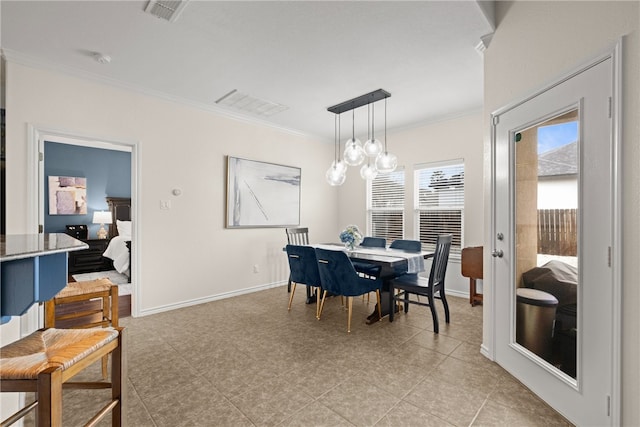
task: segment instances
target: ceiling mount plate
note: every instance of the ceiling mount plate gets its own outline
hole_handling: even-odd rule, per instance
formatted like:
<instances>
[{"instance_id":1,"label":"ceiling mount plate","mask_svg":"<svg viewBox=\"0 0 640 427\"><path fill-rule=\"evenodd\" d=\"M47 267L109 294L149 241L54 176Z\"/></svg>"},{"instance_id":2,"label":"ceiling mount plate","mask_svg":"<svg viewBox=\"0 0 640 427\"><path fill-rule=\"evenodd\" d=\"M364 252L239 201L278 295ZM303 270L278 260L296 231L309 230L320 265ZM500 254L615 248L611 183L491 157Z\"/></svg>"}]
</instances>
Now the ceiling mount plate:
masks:
<instances>
[{"instance_id":1,"label":"ceiling mount plate","mask_svg":"<svg viewBox=\"0 0 640 427\"><path fill-rule=\"evenodd\" d=\"M326 109L332 113L339 114L369 104L373 103L380 100L390 97L391 95L390 93L382 89L379 89L363 95L362 95L352 99L333 106Z\"/></svg>"}]
</instances>

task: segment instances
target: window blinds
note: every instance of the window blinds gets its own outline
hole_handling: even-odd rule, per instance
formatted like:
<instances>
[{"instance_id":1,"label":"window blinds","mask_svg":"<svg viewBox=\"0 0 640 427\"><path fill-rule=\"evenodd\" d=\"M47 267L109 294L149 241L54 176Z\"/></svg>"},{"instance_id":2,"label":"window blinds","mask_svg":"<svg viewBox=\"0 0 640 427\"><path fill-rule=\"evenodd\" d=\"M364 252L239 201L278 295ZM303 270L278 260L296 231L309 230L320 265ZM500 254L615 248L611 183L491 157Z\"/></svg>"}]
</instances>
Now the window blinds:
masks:
<instances>
[{"instance_id":1,"label":"window blinds","mask_svg":"<svg viewBox=\"0 0 640 427\"><path fill-rule=\"evenodd\" d=\"M386 238L388 242L398 239L402 239L404 235L404 230L405 174L404 170L400 169L390 173L384 174L380 174L373 180L368 181L367 186L367 198L368 228L370 236Z\"/></svg>"},{"instance_id":2,"label":"window blinds","mask_svg":"<svg viewBox=\"0 0 640 427\"><path fill-rule=\"evenodd\" d=\"M426 249L434 249L438 234L453 234L451 254L459 254L462 246L464 203L464 164L462 160L449 161L430 165L421 165L415 172L415 216L420 240Z\"/></svg>"}]
</instances>

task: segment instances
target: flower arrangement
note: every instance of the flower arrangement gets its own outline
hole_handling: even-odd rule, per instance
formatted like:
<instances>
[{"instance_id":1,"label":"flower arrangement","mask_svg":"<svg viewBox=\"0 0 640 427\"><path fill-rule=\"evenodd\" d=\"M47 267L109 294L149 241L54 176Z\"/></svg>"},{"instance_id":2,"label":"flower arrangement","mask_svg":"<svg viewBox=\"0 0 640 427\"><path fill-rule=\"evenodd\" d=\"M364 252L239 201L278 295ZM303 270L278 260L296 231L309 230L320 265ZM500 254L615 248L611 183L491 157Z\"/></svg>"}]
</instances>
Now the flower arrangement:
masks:
<instances>
[{"instance_id":1,"label":"flower arrangement","mask_svg":"<svg viewBox=\"0 0 640 427\"><path fill-rule=\"evenodd\" d=\"M356 225L349 225L340 233L339 238L345 245L349 250L353 250L356 246L360 244L363 238L362 234L359 229Z\"/></svg>"}]
</instances>

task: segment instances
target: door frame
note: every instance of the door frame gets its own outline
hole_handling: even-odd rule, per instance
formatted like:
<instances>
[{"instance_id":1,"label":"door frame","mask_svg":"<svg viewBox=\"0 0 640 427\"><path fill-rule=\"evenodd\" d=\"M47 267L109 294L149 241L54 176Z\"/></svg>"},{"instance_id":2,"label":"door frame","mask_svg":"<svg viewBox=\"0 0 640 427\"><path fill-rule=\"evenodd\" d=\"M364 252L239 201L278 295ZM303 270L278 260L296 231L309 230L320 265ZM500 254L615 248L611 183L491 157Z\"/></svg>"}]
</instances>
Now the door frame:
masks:
<instances>
[{"instance_id":1,"label":"door frame","mask_svg":"<svg viewBox=\"0 0 640 427\"><path fill-rule=\"evenodd\" d=\"M494 260L490 254L495 248L497 227L494 213L496 209L496 162L497 124L500 116L602 62L611 58L613 68L612 77L612 99L610 104L611 122L611 193L612 197L610 202L612 243L611 247L612 303L612 320L611 377L612 383L610 407L611 425L621 425L621 371L622 271L622 195L621 187L622 179L621 165L622 159L620 144L621 133L622 103L621 95L623 39L620 39L604 53L581 65L570 72L517 101L507 105L491 113L490 169L489 190L490 199L489 216L489 234L485 236L485 272L489 272L489 277L485 277L486 284L485 292L489 298L485 297L484 315L486 331L481 349L482 354L495 362L496 352L497 305L495 287L490 285L496 276ZM552 408L554 402L547 402Z\"/></svg>"},{"instance_id":2,"label":"door frame","mask_svg":"<svg viewBox=\"0 0 640 427\"><path fill-rule=\"evenodd\" d=\"M132 246L131 255L131 264L136 267L131 269L131 280L134 285L132 291L132 316L139 317L142 296L140 283L141 271L139 257L141 250L141 226L139 221L141 209L139 201L140 145L139 141L131 140L123 140L86 134L80 132L63 130L51 127L28 123L27 127L28 153L28 180L27 185L29 197L27 210L29 227L37 233L44 217L44 162L40 160L40 141L49 138L56 140L66 140L76 145L96 148L127 147L131 152L131 219L135 225L132 230L132 239L136 243ZM31 317L27 319L27 329L35 325L38 329L39 319Z\"/></svg>"}]
</instances>

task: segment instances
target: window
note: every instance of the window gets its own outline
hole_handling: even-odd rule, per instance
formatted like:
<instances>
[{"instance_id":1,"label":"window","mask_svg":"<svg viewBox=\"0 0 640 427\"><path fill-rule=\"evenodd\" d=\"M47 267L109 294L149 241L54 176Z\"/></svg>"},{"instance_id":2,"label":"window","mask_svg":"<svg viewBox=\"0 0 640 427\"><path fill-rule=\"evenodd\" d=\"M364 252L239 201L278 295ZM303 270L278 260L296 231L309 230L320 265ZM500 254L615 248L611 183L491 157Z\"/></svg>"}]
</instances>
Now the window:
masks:
<instances>
[{"instance_id":1,"label":"window","mask_svg":"<svg viewBox=\"0 0 640 427\"><path fill-rule=\"evenodd\" d=\"M434 249L438 235L451 233L453 236L451 250L452 255L460 255L463 237L464 199L464 163L461 159L451 161L425 164L416 167L414 180L415 184L414 201L416 226L415 228L419 234L418 238L426 250Z\"/></svg>"},{"instance_id":2,"label":"window","mask_svg":"<svg viewBox=\"0 0 640 427\"><path fill-rule=\"evenodd\" d=\"M404 204L405 182L405 174L404 170L397 169L396 171L384 174L380 174L373 180L367 180L367 226L368 234L374 237L381 237L386 238L388 242L398 239L402 239L404 235Z\"/></svg>"}]
</instances>

